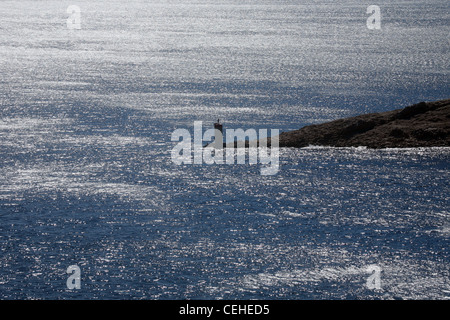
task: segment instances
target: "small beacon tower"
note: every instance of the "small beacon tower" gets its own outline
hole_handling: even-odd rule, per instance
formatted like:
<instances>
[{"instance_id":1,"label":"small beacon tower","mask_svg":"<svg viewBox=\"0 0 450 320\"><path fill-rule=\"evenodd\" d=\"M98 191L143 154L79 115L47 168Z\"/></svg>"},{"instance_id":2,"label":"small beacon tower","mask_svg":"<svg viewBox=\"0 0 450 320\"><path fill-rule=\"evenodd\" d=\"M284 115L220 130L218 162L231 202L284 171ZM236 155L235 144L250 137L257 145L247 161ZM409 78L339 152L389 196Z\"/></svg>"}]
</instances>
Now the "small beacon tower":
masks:
<instances>
[{"instance_id":1,"label":"small beacon tower","mask_svg":"<svg viewBox=\"0 0 450 320\"><path fill-rule=\"evenodd\" d=\"M220 122L220 120L219 118L215 124L214 122L215 136L214 143L214 147L217 149L222 149L223 147L223 126Z\"/></svg>"}]
</instances>

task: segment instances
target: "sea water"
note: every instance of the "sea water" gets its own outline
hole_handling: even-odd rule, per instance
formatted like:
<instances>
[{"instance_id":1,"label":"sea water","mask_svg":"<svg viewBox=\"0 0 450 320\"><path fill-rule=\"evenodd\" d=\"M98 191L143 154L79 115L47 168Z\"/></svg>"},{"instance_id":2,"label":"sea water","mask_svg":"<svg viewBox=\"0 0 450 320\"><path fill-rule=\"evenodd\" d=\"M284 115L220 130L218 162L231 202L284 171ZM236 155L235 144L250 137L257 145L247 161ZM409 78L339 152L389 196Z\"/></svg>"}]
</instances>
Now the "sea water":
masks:
<instances>
[{"instance_id":1,"label":"sea water","mask_svg":"<svg viewBox=\"0 0 450 320\"><path fill-rule=\"evenodd\" d=\"M278 173L262 177L259 164L176 164L171 161L171 134L180 127L191 131L195 120L211 126L219 118L226 128L294 130L307 125L365 113L392 110L416 103L449 98L449 42L448 5L444 0L394 2L382 0L376 3L380 9L380 29L369 29L369 1L214 1L210 0L188 1L0 1L0 299L441 299L450 298L449 148L385 149L311 147L280 150ZM68 285L77 269L78 283Z\"/></svg>"}]
</instances>

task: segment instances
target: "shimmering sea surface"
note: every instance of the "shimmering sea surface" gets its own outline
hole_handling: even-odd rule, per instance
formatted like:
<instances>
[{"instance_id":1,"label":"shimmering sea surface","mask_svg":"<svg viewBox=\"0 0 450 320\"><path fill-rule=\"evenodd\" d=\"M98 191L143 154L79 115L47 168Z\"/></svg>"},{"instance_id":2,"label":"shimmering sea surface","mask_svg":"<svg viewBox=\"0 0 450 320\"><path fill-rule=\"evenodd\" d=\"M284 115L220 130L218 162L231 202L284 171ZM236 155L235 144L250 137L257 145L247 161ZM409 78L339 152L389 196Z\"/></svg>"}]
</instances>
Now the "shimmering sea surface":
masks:
<instances>
[{"instance_id":1,"label":"shimmering sea surface","mask_svg":"<svg viewBox=\"0 0 450 320\"><path fill-rule=\"evenodd\" d=\"M275 176L261 176L261 164L177 165L171 161L171 133L178 128L192 129L194 121L204 121L205 131L219 117L227 128L294 130L306 125L364 113L391 110L419 102L449 98L449 6L445 1L376 1L381 9L381 30L369 30L366 25L368 1L214 1L210 0L188 1L20 1L0 1L0 299L450 299L450 214L449 210L450 148L384 149L312 147L280 150L280 170ZM68 266L78 265L81 272L81 289L67 289ZM72 30L67 27L68 5L80 7L81 30ZM380 269L378 290L367 285L370 265Z\"/></svg>"}]
</instances>

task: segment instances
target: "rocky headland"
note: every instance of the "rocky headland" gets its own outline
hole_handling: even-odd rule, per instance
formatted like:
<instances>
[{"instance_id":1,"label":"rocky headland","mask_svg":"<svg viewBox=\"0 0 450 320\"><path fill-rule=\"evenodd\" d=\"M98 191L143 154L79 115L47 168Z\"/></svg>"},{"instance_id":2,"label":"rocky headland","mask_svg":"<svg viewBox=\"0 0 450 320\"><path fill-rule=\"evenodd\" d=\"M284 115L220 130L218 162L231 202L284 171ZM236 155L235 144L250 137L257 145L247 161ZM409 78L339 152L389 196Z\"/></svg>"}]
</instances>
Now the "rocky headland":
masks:
<instances>
[{"instance_id":1,"label":"rocky headland","mask_svg":"<svg viewBox=\"0 0 450 320\"><path fill-rule=\"evenodd\" d=\"M450 99L433 102L423 102L401 109L379 113L370 113L320 124L310 125L297 130L281 133L279 137L279 146L300 148L310 146L354 147L363 146L370 148L398 148L421 147L450 147Z\"/></svg>"}]
</instances>

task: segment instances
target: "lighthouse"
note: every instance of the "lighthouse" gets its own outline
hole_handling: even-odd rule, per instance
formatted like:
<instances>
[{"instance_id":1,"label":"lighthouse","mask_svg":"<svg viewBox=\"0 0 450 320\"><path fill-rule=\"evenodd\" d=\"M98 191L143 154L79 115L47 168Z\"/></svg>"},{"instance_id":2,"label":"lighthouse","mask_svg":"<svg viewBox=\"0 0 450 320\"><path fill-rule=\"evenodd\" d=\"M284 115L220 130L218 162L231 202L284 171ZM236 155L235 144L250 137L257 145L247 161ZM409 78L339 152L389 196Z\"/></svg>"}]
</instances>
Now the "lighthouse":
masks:
<instances>
[{"instance_id":1,"label":"lighthouse","mask_svg":"<svg viewBox=\"0 0 450 320\"><path fill-rule=\"evenodd\" d=\"M214 140L214 147L217 149L222 149L223 147L223 126L220 122L220 119L218 119L214 124L215 137Z\"/></svg>"},{"instance_id":2,"label":"lighthouse","mask_svg":"<svg viewBox=\"0 0 450 320\"><path fill-rule=\"evenodd\" d=\"M219 118L215 124L214 122L214 129L221 131L219 132L223 134L223 126L224 125L220 124L220 120Z\"/></svg>"}]
</instances>

